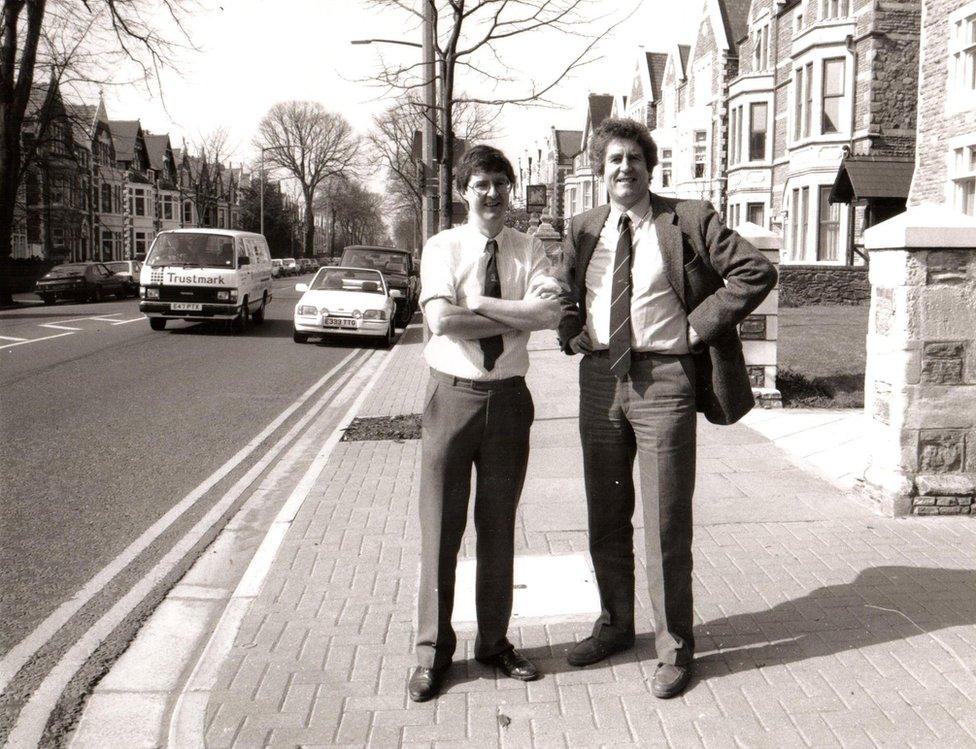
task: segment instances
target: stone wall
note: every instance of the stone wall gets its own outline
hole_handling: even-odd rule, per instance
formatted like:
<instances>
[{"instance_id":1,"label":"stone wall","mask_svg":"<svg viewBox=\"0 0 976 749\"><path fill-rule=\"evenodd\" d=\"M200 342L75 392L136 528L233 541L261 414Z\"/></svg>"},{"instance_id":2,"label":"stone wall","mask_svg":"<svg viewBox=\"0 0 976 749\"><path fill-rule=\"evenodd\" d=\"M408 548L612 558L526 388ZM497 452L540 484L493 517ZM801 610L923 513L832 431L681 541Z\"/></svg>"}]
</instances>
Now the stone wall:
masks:
<instances>
[{"instance_id":1,"label":"stone wall","mask_svg":"<svg viewBox=\"0 0 976 749\"><path fill-rule=\"evenodd\" d=\"M779 285L780 292L779 303L781 307L799 307L817 305L858 305L866 303L870 300L871 288L866 267L837 267L817 265L781 265L779 269L780 277Z\"/></svg>"}]
</instances>

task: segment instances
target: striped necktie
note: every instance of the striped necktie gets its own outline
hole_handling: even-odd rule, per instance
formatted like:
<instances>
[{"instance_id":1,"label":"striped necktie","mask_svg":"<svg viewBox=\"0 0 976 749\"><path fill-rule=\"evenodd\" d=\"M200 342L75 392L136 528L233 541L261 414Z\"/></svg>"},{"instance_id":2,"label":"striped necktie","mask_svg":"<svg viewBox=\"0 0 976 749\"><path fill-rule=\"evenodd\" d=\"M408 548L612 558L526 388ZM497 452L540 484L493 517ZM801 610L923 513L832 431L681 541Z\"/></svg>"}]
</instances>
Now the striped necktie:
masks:
<instances>
[{"instance_id":1,"label":"striped necktie","mask_svg":"<svg viewBox=\"0 0 976 749\"><path fill-rule=\"evenodd\" d=\"M497 263L497 242L491 238L486 245L486 250L489 254L487 264L483 295L487 297L501 298L501 286ZM503 336L497 335L478 340L484 356L484 366L487 371L492 371L497 360L502 354L504 347Z\"/></svg>"},{"instance_id":2,"label":"striped necktie","mask_svg":"<svg viewBox=\"0 0 976 749\"><path fill-rule=\"evenodd\" d=\"M618 379L623 379L629 371L631 360L631 275L632 241L631 222L629 216L624 212L619 221L619 235L615 254L611 293L609 350L610 370Z\"/></svg>"}]
</instances>

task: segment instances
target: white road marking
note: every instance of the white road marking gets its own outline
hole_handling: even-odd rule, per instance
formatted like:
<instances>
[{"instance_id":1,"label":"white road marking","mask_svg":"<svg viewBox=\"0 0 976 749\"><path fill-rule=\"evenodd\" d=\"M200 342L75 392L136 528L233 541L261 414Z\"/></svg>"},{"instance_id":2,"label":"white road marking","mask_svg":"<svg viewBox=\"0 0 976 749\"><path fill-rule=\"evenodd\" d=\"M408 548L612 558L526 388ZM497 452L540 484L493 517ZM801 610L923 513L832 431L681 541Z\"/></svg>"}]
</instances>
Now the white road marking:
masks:
<instances>
[{"instance_id":1,"label":"white road marking","mask_svg":"<svg viewBox=\"0 0 976 749\"><path fill-rule=\"evenodd\" d=\"M15 341L25 341L29 339L8 336L4 336L0 335L0 339L4 340Z\"/></svg>"},{"instance_id":2,"label":"white road marking","mask_svg":"<svg viewBox=\"0 0 976 749\"><path fill-rule=\"evenodd\" d=\"M7 746L16 747L39 746L44 729L61 694L70 681L97 648L149 593L221 518L229 508L291 441L325 406L326 402L335 394L337 399L343 398L351 380L362 379L363 369L351 367L349 373L327 391L302 419L293 426L207 513L165 556L97 621L85 633L61 658L44 679L24 706L8 736ZM362 353L361 349L350 354L346 359ZM378 352L373 352L364 357L366 362Z\"/></svg>"},{"instance_id":3,"label":"white road marking","mask_svg":"<svg viewBox=\"0 0 976 749\"><path fill-rule=\"evenodd\" d=\"M352 352L308 389L291 405L215 472L195 488L145 531L71 597L50 614L29 634L9 651L0 661L0 694L4 691L13 678L38 650L46 644L69 619L83 607L115 577L213 487L252 453L331 378L359 354L360 350ZM275 454L277 444L265 457ZM263 469L263 459L254 467ZM304 424L305 416L298 423Z\"/></svg>"},{"instance_id":4,"label":"white road marking","mask_svg":"<svg viewBox=\"0 0 976 749\"><path fill-rule=\"evenodd\" d=\"M127 320L115 321L108 321L113 325L121 325L139 321L147 319L144 315L139 317Z\"/></svg>"},{"instance_id":5,"label":"white road marking","mask_svg":"<svg viewBox=\"0 0 976 749\"><path fill-rule=\"evenodd\" d=\"M0 346L0 350L33 343L75 334L72 332L66 332L38 338L23 340L19 342L7 344Z\"/></svg>"},{"instance_id":6,"label":"white road marking","mask_svg":"<svg viewBox=\"0 0 976 749\"><path fill-rule=\"evenodd\" d=\"M51 323L38 324L41 327L60 330L77 331L83 330L83 328L78 327L68 326Z\"/></svg>"}]
</instances>

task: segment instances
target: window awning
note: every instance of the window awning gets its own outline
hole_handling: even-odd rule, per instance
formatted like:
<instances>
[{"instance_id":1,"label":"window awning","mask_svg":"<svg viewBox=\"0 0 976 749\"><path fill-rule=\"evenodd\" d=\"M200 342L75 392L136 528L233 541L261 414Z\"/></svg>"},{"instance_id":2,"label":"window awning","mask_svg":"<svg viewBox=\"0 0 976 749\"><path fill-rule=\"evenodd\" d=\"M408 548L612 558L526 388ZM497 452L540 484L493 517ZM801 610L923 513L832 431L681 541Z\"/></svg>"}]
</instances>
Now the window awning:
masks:
<instances>
[{"instance_id":1,"label":"window awning","mask_svg":"<svg viewBox=\"0 0 976 749\"><path fill-rule=\"evenodd\" d=\"M829 196L829 203L848 203L861 200L898 199L907 199L914 170L914 158L877 157L873 156L847 156L842 162Z\"/></svg>"}]
</instances>

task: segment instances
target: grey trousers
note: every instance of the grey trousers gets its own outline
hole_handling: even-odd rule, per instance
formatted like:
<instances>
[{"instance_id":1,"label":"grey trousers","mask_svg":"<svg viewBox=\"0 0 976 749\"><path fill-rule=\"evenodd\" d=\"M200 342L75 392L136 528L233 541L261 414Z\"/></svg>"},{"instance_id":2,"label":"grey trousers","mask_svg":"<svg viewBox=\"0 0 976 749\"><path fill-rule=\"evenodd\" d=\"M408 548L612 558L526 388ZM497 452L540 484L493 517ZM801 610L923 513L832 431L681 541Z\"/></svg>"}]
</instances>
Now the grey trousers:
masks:
<instances>
[{"instance_id":1,"label":"grey trousers","mask_svg":"<svg viewBox=\"0 0 976 749\"><path fill-rule=\"evenodd\" d=\"M633 466L636 455L640 472L648 585L654 619L657 654L661 662L683 665L691 661L694 652L692 581L692 500L695 479L696 429L693 359L689 356L654 355L633 362L627 378L619 381L610 371L607 356L585 355L580 366L580 423L588 513L590 551L596 575L602 611L593 629L594 638L626 645L634 640L634 557L632 516L635 508Z\"/></svg>"},{"instance_id":2,"label":"grey trousers","mask_svg":"<svg viewBox=\"0 0 976 749\"><path fill-rule=\"evenodd\" d=\"M450 663L458 642L452 624L457 557L466 523L473 465L476 473L474 516L476 535L476 609L478 626L474 657L487 658L513 647L506 635L512 608L515 516L526 473L530 429L534 416L533 400L521 376L496 383L469 383L432 371L422 423L422 461L420 483L421 562L416 645L418 665L441 669Z\"/></svg>"}]
</instances>

